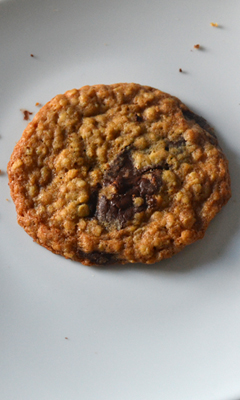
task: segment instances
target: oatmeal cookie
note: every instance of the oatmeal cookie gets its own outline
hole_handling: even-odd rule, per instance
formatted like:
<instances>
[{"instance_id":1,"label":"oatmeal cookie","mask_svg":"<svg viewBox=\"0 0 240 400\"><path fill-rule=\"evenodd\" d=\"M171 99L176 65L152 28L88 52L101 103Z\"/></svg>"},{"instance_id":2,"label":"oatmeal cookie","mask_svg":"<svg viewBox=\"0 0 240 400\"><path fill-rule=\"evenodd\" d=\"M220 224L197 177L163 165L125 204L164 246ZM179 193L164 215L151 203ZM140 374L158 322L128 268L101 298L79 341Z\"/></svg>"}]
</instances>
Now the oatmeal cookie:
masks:
<instances>
[{"instance_id":1,"label":"oatmeal cookie","mask_svg":"<svg viewBox=\"0 0 240 400\"><path fill-rule=\"evenodd\" d=\"M204 119L194 114L177 98L153 88L132 83L86 86L78 90L71 90L62 95L58 95L44 106L28 125L14 150L8 165L9 183L12 197L15 204L19 223L36 242L55 253L88 265L100 265L132 262L153 263L177 253L187 245L203 237L209 223L231 196L230 181L227 161L212 130Z\"/></svg>"}]
</instances>

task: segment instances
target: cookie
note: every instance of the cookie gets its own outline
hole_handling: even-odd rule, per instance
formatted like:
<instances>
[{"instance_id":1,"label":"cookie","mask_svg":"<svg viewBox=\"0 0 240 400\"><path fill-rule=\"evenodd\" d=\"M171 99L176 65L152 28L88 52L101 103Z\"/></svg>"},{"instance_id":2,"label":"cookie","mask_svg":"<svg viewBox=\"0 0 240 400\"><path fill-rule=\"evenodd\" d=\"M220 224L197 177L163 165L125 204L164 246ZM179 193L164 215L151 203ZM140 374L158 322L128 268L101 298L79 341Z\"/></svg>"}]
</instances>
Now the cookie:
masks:
<instances>
[{"instance_id":1,"label":"cookie","mask_svg":"<svg viewBox=\"0 0 240 400\"><path fill-rule=\"evenodd\" d=\"M44 106L28 125L14 150L8 165L9 183L12 197L15 204L19 223L36 242L55 253L87 265L102 265L118 263L154 263L162 259L170 257L188 245L203 237L209 223L231 197L230 180L227 161L212 130L204 119L193 113L177 98L153 88L132 83L122 84L86 86L78 90L71 90L62 95L58 95Z\"/></svg>"}]
</instances>

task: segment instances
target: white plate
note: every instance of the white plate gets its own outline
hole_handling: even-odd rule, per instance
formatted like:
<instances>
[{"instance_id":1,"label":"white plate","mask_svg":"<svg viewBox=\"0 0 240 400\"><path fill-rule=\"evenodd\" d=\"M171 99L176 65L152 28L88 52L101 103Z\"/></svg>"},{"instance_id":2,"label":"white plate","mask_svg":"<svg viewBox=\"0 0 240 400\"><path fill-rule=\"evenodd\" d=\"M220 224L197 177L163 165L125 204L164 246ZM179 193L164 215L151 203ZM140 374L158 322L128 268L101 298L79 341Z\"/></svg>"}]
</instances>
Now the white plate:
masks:
<instances>
[{"instance_id":1,"label":"white plate","mask_svg":"<svg viewBox=\"0 0 240 400\"><path fill-rule=\"evenodd\" d=\"M0 80L0 136L0 185L1 335L1 400L134 400L235 400L240 397L240 239L239 226L240 84L239 22L240 2L232 0L203 0L198 2L189 0L51 0L0 0L0 55L1 59ZM156 266L100 269L86 267L55 255L34 243L28 235L17 225L14 204L10 199L6 169L11 152L27 123L23 118L21 108L37 113L36 101L43 104L58 93L87 84L122 82L123 81L151 85L179 97L215 127L222 147L229 158L233 192L233 198L212 223L204 239L186 248L181 254ZM210 22L217 22L219 27L211 27ZM193 48L196 43L202 45L199 50Z\"/></svg>"}]
</instances>

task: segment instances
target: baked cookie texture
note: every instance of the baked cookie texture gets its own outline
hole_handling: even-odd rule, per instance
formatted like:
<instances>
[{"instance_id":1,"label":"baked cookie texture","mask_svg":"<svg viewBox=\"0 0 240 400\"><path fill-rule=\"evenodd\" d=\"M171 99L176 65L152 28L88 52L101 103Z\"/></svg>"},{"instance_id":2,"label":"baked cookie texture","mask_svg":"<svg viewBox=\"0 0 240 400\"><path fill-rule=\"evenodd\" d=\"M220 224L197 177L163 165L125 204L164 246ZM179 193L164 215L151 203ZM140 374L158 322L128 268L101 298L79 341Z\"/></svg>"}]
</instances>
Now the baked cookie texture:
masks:
<instances>
[{"instance_id":1,"label":"baked cookie texture","mask_svg":"<svg viewBox=\"0 0 240 400\"><path fill-rule=\"evenodd\" d=\"M203 237L209 223L231 197L230 180L227 161L212 130L204 119L196 115L177 98L154 88L132 83L86 86L78 90L74 89L55 97L40 110L29 124L15 147L8 166L9 183L12 197L16 207L18 222L35 241L55 253L88 265L103 265L117 263L154 263L162 259L170 257L188 245Z\"/></svg>"}]
</instances>

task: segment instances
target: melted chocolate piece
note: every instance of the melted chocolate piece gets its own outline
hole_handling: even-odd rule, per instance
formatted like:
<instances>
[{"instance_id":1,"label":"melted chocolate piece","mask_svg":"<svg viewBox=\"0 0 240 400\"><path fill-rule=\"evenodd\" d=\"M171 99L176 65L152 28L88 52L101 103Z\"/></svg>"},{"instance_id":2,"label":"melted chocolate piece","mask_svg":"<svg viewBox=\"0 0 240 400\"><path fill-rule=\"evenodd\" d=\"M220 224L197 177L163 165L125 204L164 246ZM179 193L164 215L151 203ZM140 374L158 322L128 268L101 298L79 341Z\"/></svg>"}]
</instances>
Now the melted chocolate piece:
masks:
<instances>
[{"instance_id":1,"label":"melted chocolate piece","mask_svg":"<svg viewBox=\"0 0 240 400\"><path fill-rule=\"evenodd\" d=\"M183 138L182 138L177 141L176 142L170 141L165 145L165 150L168 151L169 151L170 148L175 148L179 149L180 147L185 145L186 144L186 140Z\"/></svg>"},{"instance_id":2,"label":"melted chocolate piece","mask_svg":"<svg viewBox=\"0 0 240 400\"><path fill-rule=\"evenodd\" d=\"M142 116L139 114L135 114L136 123L137 122L142 122L143 120Z\"/></svg>"},{"instance_id":3,"label":"melted chocolate piece","mask_svg":"<svg viewBox=\"0 0 240 400\"><path fill-rule=\"evenodd\" d=\"M185 111L183 111L183 114L185 118L189 120L193 120L202 128L208 132L211 136L209 139L212 144L217 145L218 145L218 142L216 136L213 131L213 130L208 123L203 117L197 115L191 111L189 110Z\"/></svg>"},{"instance_id":4,"label":"melted chocolate piece","mask_svg":"<svg viewBox=\"0 0 240 400\"><path fill-rule=\"evenodd\" d=\"M110 169L105 173L104 179L104 183L103 183L105 186L112 183L116 180L116 185L118 181L120 186L123 186L125 181L127 185L131 183L130 182L133 177L134 173L133 174L134 168L131 158L130 157L130 152L128 148L126 148L123 152L118 155L111 165Z\"/></svg>"},{"instance_id":5,"label":"melted chocolate piece","mask_svg":"<svg viewBox=\"0 0 240 400\"><path fill-rule=\"evenodd\" d=\"M184 110L183 113L184 117L189 120L193 120L202 128L207 130L207 129L209 126L206 120L202 117L197 115L191 111L189 110Z\"/></svg>"},{"instance_id":6,"label":"melted chocolate piece","mask_svg":"<svg viewBox=\"0 0 240 400\"><path fill-rule=\"evenodd\" d=\"M114 254L95 251L88 253L81 251L83 250L78 249L77 252L76 251L78 257L86 259L95 265L106 265L115 263L117 260L116 261L116 257Z\"/></svg>"},{"instance_id":7,"label":"melted chocolate piece","mask_svg":"<svg viewBox=\"0 0 240 400\"><path fill-rule=\"evenodd\" d=\"M161 186L162 182L161 176L163 167L159 166L146 170L138 170L134 167L129 150L126 149L116 158L105 175L103 184L104 186L111 184L115 186L117 193L114 194L111 199L107 199L105 196L101 196L98 200L96 215L99 221L103 224L108 224L117 221L118 226L122 228L126 225L127 221L132 219L136 212L140 212L149 207L155 206L155 203L151 197L158 192ZM137 208L134 204L134 197L141 197L143 200L143 204Z\"/></svg>"},{"instance_id":8,"label":"melted chocolate piece","mask_svg":"<svg viewBox=\"0 0 240 400\"><path fill-rule=\"evenodd\" d=\"M89 217L93 217L95 215L96 211L97 204L98 200L98 195L100 187L96 187L98 188L93 189L92 193L90 194L89 203L88 201L89 211Z\"/></svg>"}]
</instances>

